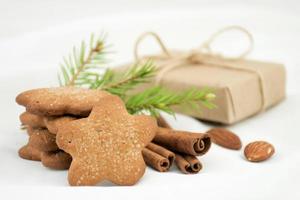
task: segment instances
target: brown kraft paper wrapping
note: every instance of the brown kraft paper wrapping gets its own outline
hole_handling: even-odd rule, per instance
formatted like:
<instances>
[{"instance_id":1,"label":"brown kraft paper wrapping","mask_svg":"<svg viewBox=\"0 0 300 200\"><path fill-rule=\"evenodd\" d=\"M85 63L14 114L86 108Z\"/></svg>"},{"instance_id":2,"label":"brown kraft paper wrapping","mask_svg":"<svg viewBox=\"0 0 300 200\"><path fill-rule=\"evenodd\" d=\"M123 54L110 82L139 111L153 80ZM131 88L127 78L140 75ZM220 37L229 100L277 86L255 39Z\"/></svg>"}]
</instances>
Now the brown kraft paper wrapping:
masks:
<instances>
[{"instance_id":1,"label":"brown kraft paper wrapping","mask_svg":"<svg viewBox=\"0 0 300 200\"><path fill-rule=\"evenodd\" d=\"M158 128L158 130L155 137L154 136L153 142L173 151L174 151L186 154L197 156L205 154L209 149L211 145L211 141L209 136L206 134L198 133L194 133L183 131L179 131L163 128Z\"/></svg>"},{"instance_id":2,"label":"brown kraft paper wrapping","mask_svg":"<svg viewBox=\"0 0 300 200\"><path fill-rule=\"evenodd\" d=\"M213 89L217 97L214 102L217 106L217 108L211 110L203 108L199 111L190 109L183 109L179 107L174 108L177 112L189 115L200 119L228 124L234 123L251 116L280 102L285 96L285 71L283 65L272 63L267 63L263 62L246 60L232 61L227 61L215 58L211 58L215 63L219 63L219 66L226 65L234 66L237 68L248 68L252 70L256 70L263 78L263 84L265 99L262 101L262 97L259 79L256 73L235 69L231 69L208 65L207 64L187 63L181 67L175 68L170 71L163 77L160 84L172 90L179 91L193 87L202 88L207 87Z\"/></svg>"},{"instance_id":3,"label":"brown kraft paper wrapping","mask_svg":"<svg viewBox=\"0 0 300 200\"><path fill-rule=\"evenodd\" d=\"M216 110L203 108L200 104L201 113L197 110L187 109L180 107L174 107L175 111L195 117L199 119L227 124L231 124L239 121L259 113L277 104L285 98L286 73L284 66L277 63L257 61L244 59L250 53L253 48L253 37L248 31L241 27L233 26L222 29L210 37L208 41L203 43L202 48L185 52L169 50L162 42L158 35L149 31L137 40L135 47L135 56L137 61L144 62L150 59L153 61L159 70L158 75L149 83L143 85L137 90L142 90L153 85L158 84L175 91L180 91L192 88L209 88L213 89L217 97L214 102L217 106ZM227 58L212 51L210 45L213 40L222 33L231 29L241 31L248 36L250 43L249 48L239 56L232 58ZM142 57L138 56L138 47L142 40L146 36L151 36L155 38L162 49L163 53L155 55ZM123 70L133 65L131 64L124 67L117 68L117 70Z\"/></svg>"}]
</instances>

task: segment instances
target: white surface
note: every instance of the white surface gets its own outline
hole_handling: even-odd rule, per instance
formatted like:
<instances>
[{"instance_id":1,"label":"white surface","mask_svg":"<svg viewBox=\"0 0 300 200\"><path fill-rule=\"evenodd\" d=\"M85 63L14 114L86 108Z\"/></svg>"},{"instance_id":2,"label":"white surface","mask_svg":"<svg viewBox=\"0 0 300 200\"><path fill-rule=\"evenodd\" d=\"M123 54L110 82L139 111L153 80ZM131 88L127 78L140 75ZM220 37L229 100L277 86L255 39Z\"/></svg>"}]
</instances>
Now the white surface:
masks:
<instances>
[{"instance_id":1,"label":"white surface","mask_svg":"<svg viewBox=\"0 0 300 200\"><path fill-rule=\"evenodd\" d=\"M1 103L0 154L0 193L7 198L51 199L56 198L99 198L162 199L170 198L228 199L300 199L300 175L300 147L299 143L300 139L298 126L300 115L299 103L300 99L299 86L299 65L300 27L298 10L299 6L296 1L289 5L288 3L262 4L238 3L234 2L228 5L216 4L191 4L175 3L171 5L157 2L157 8L148 2L132 7L124 3L129 12L98 15L87 14L82 20L71 11L66 11L62 16L62 21L57 21L60 16L49 16L49 23L42 24L44 13L38 10L38 14L31 13L32 19L24 14L22 7L15 7L14 13L21 18L16 21L10 20L0 22L10 26L3 26L0 36L1 69L0 78ZM247 27L255 36L255 51L251 54L251 58L276 61L285 63L288 74L288 96L285 101L268 112L242 122L229 128L240 136L244 144L254 140L266 140L275 145L276 152L273 158L266 162L255 164L244 160L242 151L230 151L214 145L206 156L200 158L205 168L197 175L183 175L174 168L169 173L159 173L149 168L145 175L137 185L132 187L93 187L73 188L67 187L67 171L56 171L43 168L40 163L23 160L17 156L17 151L27 140L26 134L19 130L18 115L24 110L14 102L15 96L21 91L31 88L57 85L56 74L61 57L67 54L73 45L93 32L105 31L109 34L108 41L114 45L113 50L117 52L112 56L114 64L132 60L133 42L139 34L148 30L156 31L161 35L168 47L187 49L196 48L212 33L222 26L237 24ZM196 131L205 131L211 126L187 117L179 115L176 122L173 118L166 117L175 128ZM242 47L233 40L221 40L219 48L236 50ZM144 53L159 50L150 39L144 45ZM3 10L9 11L8 7L19 4L13 1L13 3L4 4ZM37 7L34 3L26 3L27 7L45 9L41 6ZM70 5L66 2L61 4L62 9ZM112 11L115 4L111 3L108 6ZM119 3L115 10L123 10ZM73 15L77 20L69 20ZM149 9L143 8L149 5ZM14 26L20 29L14 30Z\"/></svg>"}]
</instances>

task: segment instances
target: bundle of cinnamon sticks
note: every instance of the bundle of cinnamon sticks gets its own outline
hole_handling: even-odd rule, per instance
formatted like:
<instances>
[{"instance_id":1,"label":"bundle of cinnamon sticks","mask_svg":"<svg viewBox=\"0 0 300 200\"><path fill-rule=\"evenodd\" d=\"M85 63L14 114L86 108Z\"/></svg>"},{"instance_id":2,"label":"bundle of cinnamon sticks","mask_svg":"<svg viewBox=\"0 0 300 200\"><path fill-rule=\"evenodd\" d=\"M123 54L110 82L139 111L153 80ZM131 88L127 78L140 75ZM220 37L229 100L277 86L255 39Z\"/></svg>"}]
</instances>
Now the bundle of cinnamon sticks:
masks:
<instances>
[{"instance_id":1,"label":"bundle of cinnamon sticks","mask_svg":"<svg viewBox=\"0 0 300 200\"><path fill-rule=\"evenodd\" d=\"M173 130L171 126L160 116L157 121L159 128L153 141L142 151L145 162L151 167L161 172L165 172L169 170L172 165L174 161L179 170L186 174L191 174L198 173L202 169L202 165L197 156L201 156L205 154L209 149L211 145L211 141L208 134L199 133L195 133L184 131Z\"/></svg>"}]
</instances>

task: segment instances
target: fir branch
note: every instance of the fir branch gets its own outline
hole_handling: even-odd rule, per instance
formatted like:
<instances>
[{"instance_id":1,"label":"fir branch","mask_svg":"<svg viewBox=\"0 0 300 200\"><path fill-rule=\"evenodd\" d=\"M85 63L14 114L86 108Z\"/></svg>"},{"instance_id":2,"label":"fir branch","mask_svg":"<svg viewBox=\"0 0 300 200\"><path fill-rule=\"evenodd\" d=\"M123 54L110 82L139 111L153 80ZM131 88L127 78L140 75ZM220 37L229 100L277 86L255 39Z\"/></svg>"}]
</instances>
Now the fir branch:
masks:
<instances>
[{"instance_id":1,"label":"fir branch","mask_svg":"<svg viewBox=\"0 0 300 200\"><path fill-rule=\"evenodd\" d=\"M158 116L160 111L162 111L172 115L174 115L174 112L171 107L176 105L185 106L199 110L199 103L206 107L210 109L215 108L215 106L211 101L216 97L210 90L206 89L199 90L195 89L191 89L178 93L172 92L159 86L147 89L140 93L135 94L129 97L126 101L126 105L127 109L131 114L135 114L143 112L148 112L154 116Z\"/></svg>"},{"instance_id":2,"label":"fir branch","mask_svg":"<svg viewBox=\"0 0 300 200\"><path fill-rule=\"evenodd\" d=\"M115 73L110 70L106 71L102 78L95 82L95 84L91 87L94 88L105 90L113 94L117 95L121 97L124 97L127 91L131 90L138 85L149 81L150 79L151 78L155 76L157 72L157 70L154 65L151 61L147 61L147 62L141 65L136 65L130 68L125 72L117 73Z\"/></svg>"},{"instance_id":3,"label":"fir branch","mask_svg":"<svg viewBox=\"0 0 300 200\"><path fill-rule=\"evenodd\" d=\"M103 87L108 84L112 82L116 75L115 72L109 69L107 69L104 74L98 75L95 79L90 85L89 88L92 89L98 89Z\"/></svg>"},{"instance_id":4,"label":"fir branch","mask_svg":"<svg viewBox=\"0 0 300 200\"><path fill-rule=\"evenodd\" d=\"M88 48L83 40L80 47L80 48L73 47L73 50L67 59L65 56L64 59L63 64L61 64L61 74L58 75L59 82L61 86L79 86L88 85L92 84L95 79L99 76L98 73L93 72L94 69L96 69L105 63L104 54L108 53L105 51L106 47L104 43L105 36L102 36L97 39L95 39L92 33L90 40Z\"/></svg>"},{"instance_id":5,"label":"fir branch","mask_svg":"<svg viewBox=\"0 0 300 200\"><path fill-rule=\"evenodd\" d=\"M64 58L64 63L61 67L61 73L58 77L61 86L72 86L87 87L91 89L98 89L105 90L113 94L120 96L125 102L127 110L132 114L147 112L154 116L158 116L160 111L161 111L174 115L174 111L172 110L172 106L188 106L198 110L200 104L201 104L210 109L216 106L211 102L216 96L210 91L205 89L201 90L192 89L179 93L175 93L158 86L147 89L139 93L128 96L127 92L133 89L140 84L147 82L156 75L157 70L153 63L149 61L141 65L136 65L123 72L115 72L109 69L108 69L102 74L94 71L97 69L105 62L104 58L106 46L104 46L104 39L97 39L95 43L93 34L88 48L83 41L79 50L79 52L74 46L73 51L68 58Z\"/></svg>"}]
</instances>

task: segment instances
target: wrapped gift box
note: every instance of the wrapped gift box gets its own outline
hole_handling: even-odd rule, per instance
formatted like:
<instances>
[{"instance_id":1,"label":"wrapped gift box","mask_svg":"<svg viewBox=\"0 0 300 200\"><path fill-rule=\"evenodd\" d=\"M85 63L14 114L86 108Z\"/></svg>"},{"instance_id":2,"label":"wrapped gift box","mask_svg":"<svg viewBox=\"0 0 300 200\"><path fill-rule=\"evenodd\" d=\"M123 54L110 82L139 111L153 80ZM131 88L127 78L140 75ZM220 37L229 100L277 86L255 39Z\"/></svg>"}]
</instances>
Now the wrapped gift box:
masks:
<instances>
[{"instance_id":1,"label":"wrapped gift box","mask_svg":"<svg viewBox=\"0 0 300 200\"><path fill-rule=\"evenodd\" d=\"M239 121L264 111L282 101L285 97L286 74L284 66L281 64L243 59L251 51L252 46L239 57L232 59L226 58L211 52L204 52L199 50L187 52L169 51L155 33L149 32L137 40L135 51L136 58L140 62L144 62L151 59L159 69L158 75L149 83L143 85L137 90L142 90L155 84L159 84L171 90L180 91L192 88L212 88L216 95L215 103L218 107L214 109L201 108L201 111L195 110L185 109L181 107L174 107L175 111L203 120L227 124L231 124ZM150 35L155 37L160 45L164 53L162 54L148 56L141 58L137 55L138 44L145 35ZM219 34L231 29L237 29L247 34L253 45L253 39L251 34L243 28L234 26L235 27L228 27L214 34L209 41L210 42ZM206 42L206 47L209 51L208 45ZM131 64L124 67L133 66Z\"/></svg>"},{"instance_id":2,"label":"wrapped gift box","mask_svg":"<svg viewBox=\"0 0 300 200\"><path fill-rule=\"evenodd\" d=\"M159 84L167 88L175 91L179 91L191 88L212 88L217 97L214 102L218 107L214 109L201 108L200 112L197 110L183 109L179 107L174 108L177 112L189 115L199 119L227 124L231 124L252 116L269 108L283 100L285 96L285 90L286 78L284 66L280 64L241 59L237 60L232 60L220 58L212 56L206 56L203 60L203 55L199 54L193 55L193 58L186 59L177 52L175 57L163 56L151 56L144 58L153 60L157 67L163 69L170 66L175 65L172 69L164 72L163 76L159 77ZM138 90L142 90L147 87L157 84L157 79L143 86Z\"/></svg>"}]
</instances>

